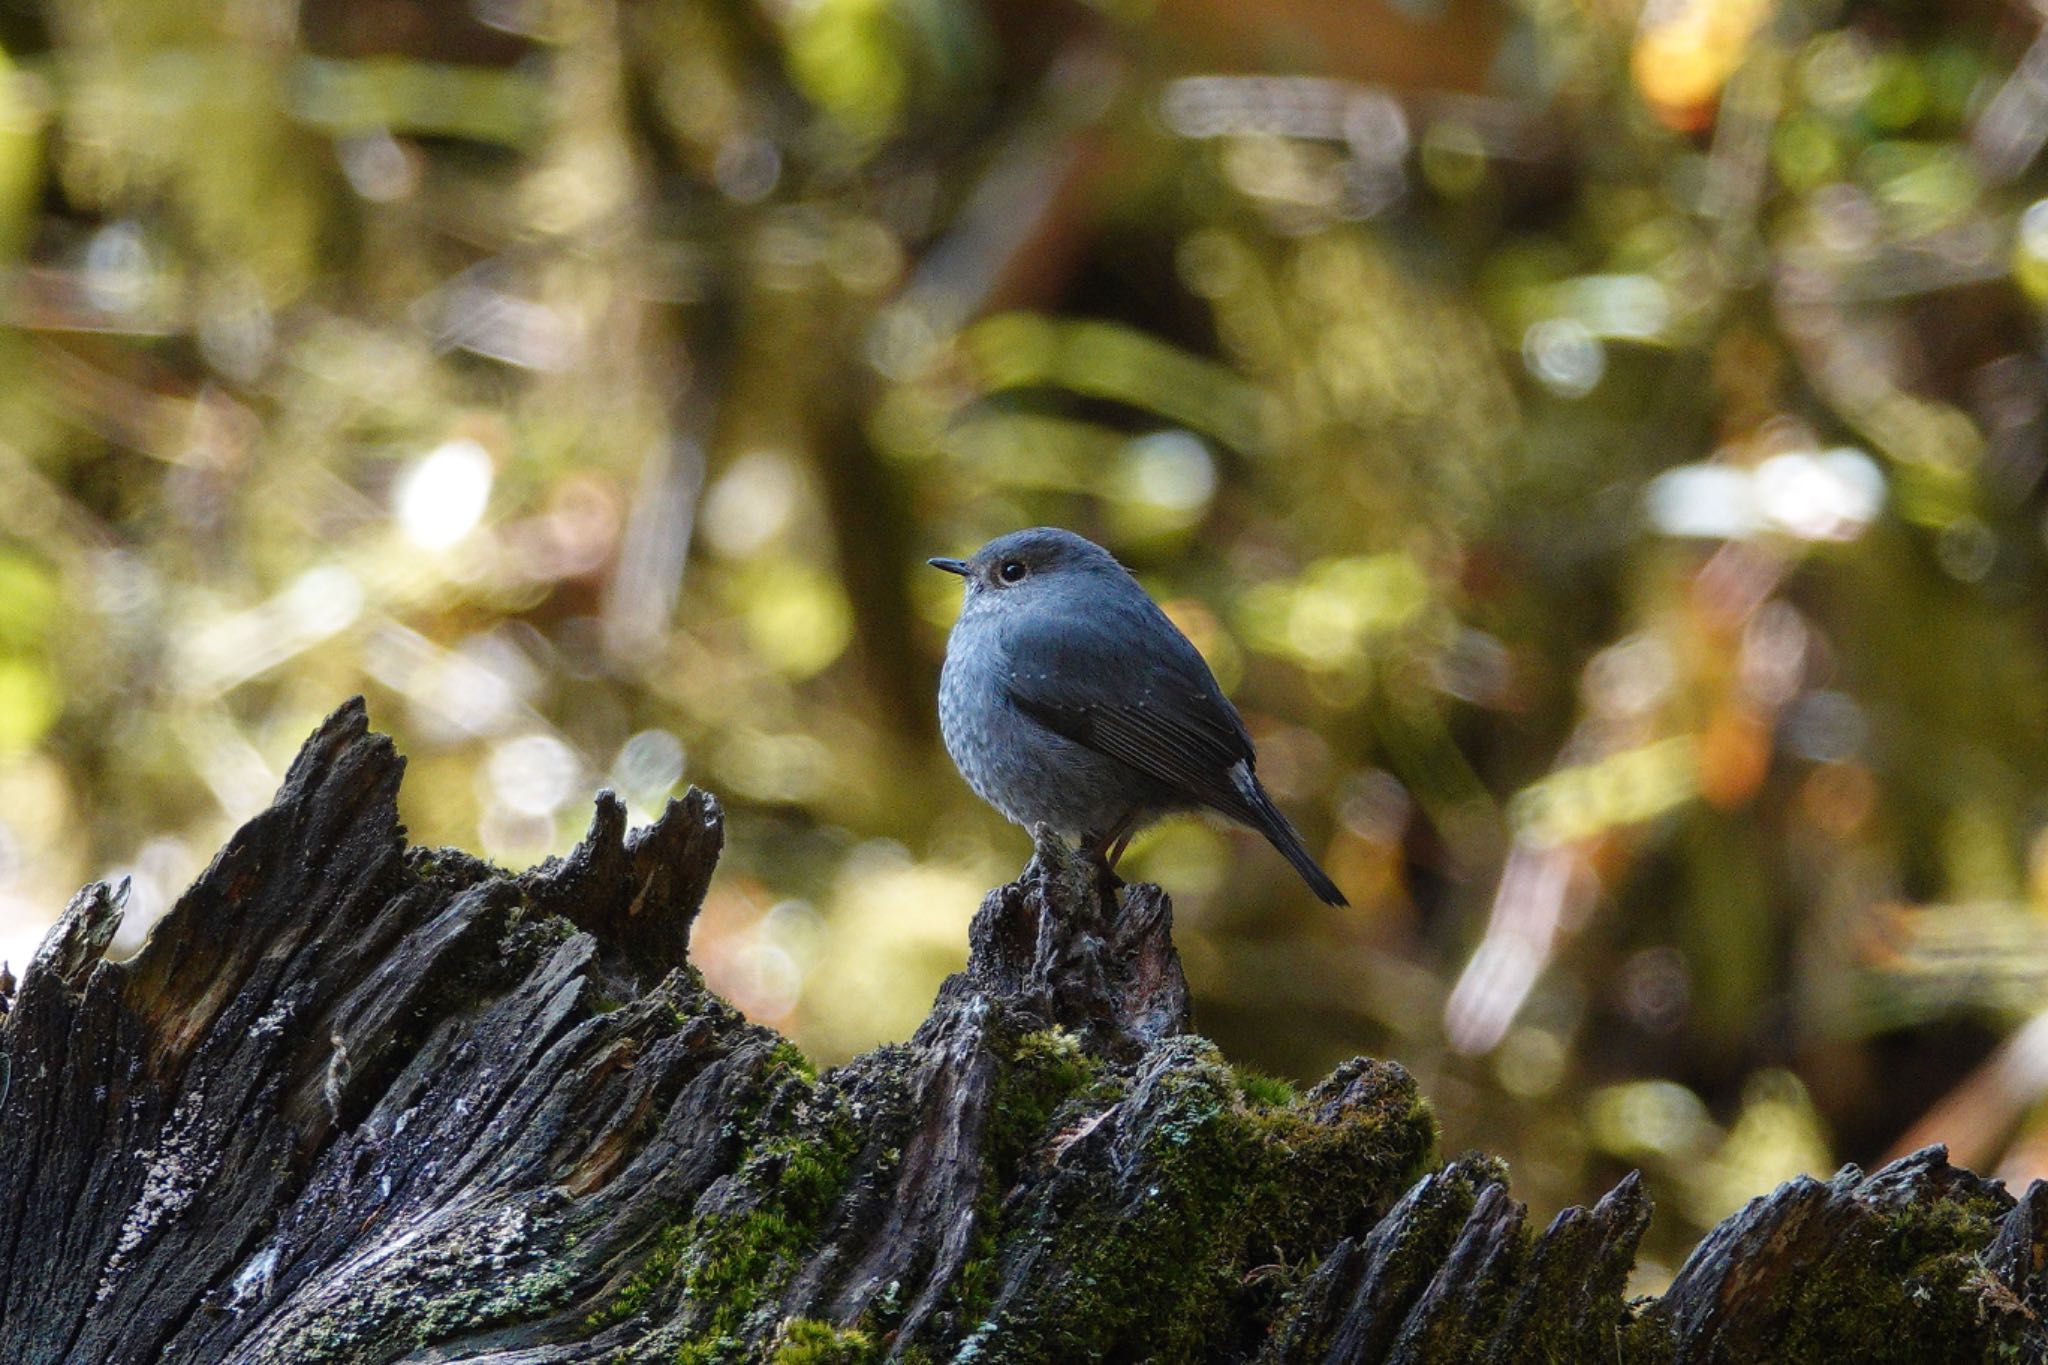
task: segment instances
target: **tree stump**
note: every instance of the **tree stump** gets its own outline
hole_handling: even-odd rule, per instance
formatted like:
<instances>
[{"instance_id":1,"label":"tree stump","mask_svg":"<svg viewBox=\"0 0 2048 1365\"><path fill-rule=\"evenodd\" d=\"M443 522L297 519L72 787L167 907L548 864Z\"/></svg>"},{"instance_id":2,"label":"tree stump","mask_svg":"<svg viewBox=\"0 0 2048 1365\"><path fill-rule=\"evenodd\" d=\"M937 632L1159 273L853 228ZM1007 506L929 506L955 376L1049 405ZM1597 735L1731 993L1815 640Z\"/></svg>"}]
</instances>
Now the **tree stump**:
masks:
<instances>
[{"instance_id":1,"label":"tree stump","mask_svg":"<svg viewBox=\"0 0 2048 1365\"><path fill-rule=\"evenodd\" d=\"M1533 1231L1498 1162L1471 1155L1440 1166L1429 1108L1399 1065L1358 1058L1294 1101L1243 1082L1190 1024L1167 898L1151 885L1113 892L1056 841L1042 839L1020 880L989 894L973 920L969 967L947 981L915 1037L817 1075L796 1049L708 992L687 954L689 932L722 842L718 803L694 788L642 831L603 793L587 837L569 856L513 876L456 851L407 848L394 804L403 763L354 701L322 724L297 758L274 805L238 832L130 962L105 961L122 894L101 884L79 893L24 973L0 1029L0 1356L6 1362L492 1362L1655 1361L2048 1359L2048 1192L2038 1183L2019 1200L1928 1150L1874 1173L1791 1182L1715 1229L1660 1298L1623 1302L1624 1282L1651 1206L1637 1179Z\"/></svg>"}]
</instances>

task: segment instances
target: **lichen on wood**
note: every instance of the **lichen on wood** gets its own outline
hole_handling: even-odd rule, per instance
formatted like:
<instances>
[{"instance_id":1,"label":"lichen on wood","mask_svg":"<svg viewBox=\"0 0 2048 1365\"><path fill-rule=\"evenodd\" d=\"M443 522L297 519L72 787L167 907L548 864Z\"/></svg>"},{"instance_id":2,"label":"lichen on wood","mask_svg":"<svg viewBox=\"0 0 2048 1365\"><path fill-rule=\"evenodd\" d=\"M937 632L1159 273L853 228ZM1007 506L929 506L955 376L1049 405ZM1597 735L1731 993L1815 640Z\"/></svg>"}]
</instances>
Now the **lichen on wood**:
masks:
<instances>
[{"instance_id":1,"label":"lichen on wood","mask_svg":"<svg viewBox=\"0 0 2048 1365\"><path fill-rule=\"evenodd\" d=\"M1397 1064L1358 1058L1304 1093L1237 1071L1192 1031L1167 898L1154 886L1109 889L1090 866L1045 838L1019 881L990 893L972 922L968 968L947 981L915 1037L818 1074L791 1044L720 1001L688 961L688 934L722 844L718 803L694 789L637 832L608 794L574 852L516 876L454 851L408 849L395 811L402 762L353 702L309 739L272 807L238 832L128 963L105 961L121 897L103 884L79 893L21 978L0 1037L0 1358L12 1362L475 1362L1260 1361L2048 1360L2048 1189L2018 1199L1926 1151L1877 1173L1791 1182L1710 1233L1661 1297L1625 1302L1624 1285L1651 1206L1637 1179L1534 1232L1499 1163L1476 1154L1440 1165L1430 1109Z\"/></svg>"}]
</instances>

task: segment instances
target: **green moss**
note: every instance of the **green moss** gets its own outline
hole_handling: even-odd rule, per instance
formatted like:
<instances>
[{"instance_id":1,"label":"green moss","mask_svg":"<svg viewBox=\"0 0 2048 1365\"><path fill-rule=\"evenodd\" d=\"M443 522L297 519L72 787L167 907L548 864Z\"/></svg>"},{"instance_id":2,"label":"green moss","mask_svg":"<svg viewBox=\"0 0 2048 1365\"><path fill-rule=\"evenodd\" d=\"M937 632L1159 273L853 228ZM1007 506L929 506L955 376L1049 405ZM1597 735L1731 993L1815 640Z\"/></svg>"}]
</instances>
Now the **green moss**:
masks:
<instances>
[{"instance_id":1,"label":"green moss","mask_svg":"<svg viewBox=\"0 0 2048 1365\"><path fill-rule=\"evenodd\" d=\"M692 1310L691 1337L677 1352L678 1365L701 1365L754 1358L746 1344L767 1335L759 1314L773 1305L815 1241L815 1233L846 1182L849 1164L861 1141L861 1130L841 1104L824 1102L806 1087L800 1102L793 1104L795 1130L761 1141L744 1156L737 1175L755 1203L751 1208L698 1215L684 1225L684 1249L679 1258L683 1302ZM791 1073L802 1054L777 1047L771 1072Z\"/></svg>"},{"instance_id":2,"label":"green moss","mask_svg":"<svg viewBox=\"0 0 2048 1365\"><path fill-rule=\"evenodd\" d=\"M997 1081L984 1148L990 1160L990 1184L1009 1185L1023 1156L1040 1148L1055 1111L1065 1102L1091 1087L1101 1075L1101 1062L1085 1053L1078 1039L1063 1029L1055 1028L1024 1034L1015 1044ZM1110 1082L1095 1097L1106 1105L1118 1096L1121 1088Z\"/></svg>"},{"instance_id":3,"label":"green moss","mask_svg":"<svg viewBox=\"0 0 2048 1365\"><path fill-rule=\"evenodd\" d=\"M528 904L522 902L509 910L506 926L498 945L501 955L517 958L529 953L536 960L574 938L579 931L571 921L561 916L537 912Z\"/></svg>"},{"instance_id":4,"label":"green moss","mask_svg":"<svg viewBox=\"0 0 2048 1365\"><path fill-rule=\"evenodd\" d=\"M677 1365L698 1365L750 1359L744 1342L759 1339L760 1324L753 1321L758 1308L769 1305L797 1267L812 1240L813 1226L778 1209L758 1209L742 1213L701 1215L686 1225L683 1261L683 1301L698 1311L690 1340L677 1351Z\"/></svg>"},{"instance_id":5,"label":"green moss","mask_svg":"<svg viewBox=\"0 0 2048 1365\"><path fill-rule=\"evenodd\" d=\"M1503 1164L1491 1158L1466 1156L1412 1184L1402 1196L1402 1214L1376 1252L1375 1301L1385 1316L1383 1327L1390 1336L1441 1270L1465 1229L1476 1204L1489 1188L1503 1185L1508 1175ZM1501 1304L1485 1295L1483 1287L1453 1313L1436 1312L1418 1323L1420 1340L1410 1341L1416 1360L1453 1360L1469 1352L1469 1341L1455 1339L1456 1329L1482 1315L1490 1322ZM1297 1303L1282 1302L1267 1317L1283 1323L1285 1359L1321 1359L1329 1350L1336 1323L1313 1313L1306 1324L1291 1319ZM1314 1269L1304 1264L1303 1275L1288 1296L1307 1288ZM1576 1361L1583 1352L1556 1358L1560 1361ZM1529 1364L1554 1358L1537 1354ZM1391 1342L1384 1339L1374 1345L1381 1350ZM1517 1234L1517 1250L1527 1241Z\"/></svg>"},{"instance_id":6,"label":"green moss","mask_svg":"<svg viewBox=\"0 0 2048 1365\"><path fill-rule=\"evenodd\" d=\"M1304 1266L1339 1236L1367 1225L1432 1160L1434 1123L1404 1072L1361 1062L1309 1098L1327 1113L1310 1115L1307 1103L1281 1109L1253 1100L1204 1040L1176 1039L1139 1082L1118 1117L1131 1157L1117 1169L1091 1168L1050 1180L1019 1223L1044 1240L1039 1263L1055 1269L970 1334L961 1354L982 1360L1055 1361L1141 1353L1156 1359L1191 1358L1250 1348L1236 1338L1269 1317L1291 1270Z\"/></svg>"},{"instance_id":7,"label":"green moss","mask_svg":"<svg viewBox=\"0 0 2048 1365\"><path fill-rule=\"evenodd\" d=\"M746 1359L744 1343L730 1337L693 1340L679 1348L674 1358L677 1365L737 1365Z\"/></svg>"},{"instance_id":8,"label":"green moss","mask_svg":"<svg viewBox=\"0 0 2048 1365\"><path fill-rule=\"evenodd\" d=\"M1987 1195L1960 1191L1955 1198L1905 1204L1845 1229L1787 1295L1789 1313L1778 1332L1786 1360L1978 1360L1991 1358L1995 1292L1976 1254L1992 1237L2003 1206ZM1943 1354L1928 1354L1931 1342L1944 1342Z\"/></svg>"},{"instance_id":9,"label":"green moss","mask_svg":"<svg viewBox=\"0 0 2048 1365\"><path fill-rule=\"evenodd\" d=\"M678 1300L688 1340L675 1352L679 1363L754 1360L770 1325L757 1320L795 1271L844 1184L862 1132L840 1100L816 1091L810 1062L794 1047L780 1040L768 1050L755 1087L735 1106L725 1128L755 1138L739 1159L718 1211L695 1214L661 1230L642 1264L585 1323L592 1330L662 1309L665 1302Z\"/></svg>"},{"instance_id":10,"label":"green moss","mask_svg":"<svg viewBox=\"0 0 2048 1365\"><path fill-rule=\"evenodd\" d=\"M1005 1065L997 1079L983 1144L983 1166L972 1245L950 1295L954 1316L969 1323L980 1318L992 1300L997 1280L1001 1199L1017 1181L1020 1167L1029 1156L1046 1151L1053 1139L1054 1116L1065 1106L1104 1108L1121 1096L1122 1086L1104 1075L1101 1061L1087 1054L1077 1036L1056 1027L1024 1034L1007 1050ZM890 1325L879 1314L875 1326Z\"/></svg>"},{"instance_id":11,"label":"green moss","mask_svg":"<svg viewBox=\"0 0 2048 1365\"><path fill-rule=\"evenodd\" d=\"M1985 1187L1962 1186L1839 1221L1818 1235L1800 1232L1797 1218L1786 1227L1789 1246L1779 1251L1798 1269L1774 1271L1782 1287L1768 1321L1749 1320L1738 1332L1724 1332L1718 1346L1731 1359L1767 1358L1790 1365L1815 1365L1842 1360L1877 1362L1978 1362L2021 1358L2020 1344L2036 1327L2034 1316L1980 1261L1979 1252L1995 1233L2006 1204ZM1619 1358L1633 1365L1663 1365L1675 1356L1671 1322L1662 1304L1646 1299L1630 1303L1614 1337Z\"/></svg>"},{"instance_id":12,"label":"green moss","mask_svg":"<svg viewBox=\"0 0 2048 1365\"><path fill-rule=\"evenodd\" d=\"M794 1044L785 1039L777 1043L770 1053L771 1068L793 1073L807 1080L815 1080L817 1074L815 1066L807 1056Z\"/></svg>"},{"instance_id":13,"label":"green moss","mask_svg":"<svg viewBox=\"0 0 2048 1365\"><path fill-rule=\"evenodd\" d=\"M730 1342L734 1348L756 1303L787 1277L785 1261L801 1251L806 1229L776 1212L759 1210L740 1214L710 1214L691 1221L690 1249L684 1283L684 1298L706 1312L694 1339L677 1354L678 1363L725 1359Z\"/></svg>"},{"instance_id":14,"label":"green moss","mask_svg":"<svg viewBox=\"0 0 2048 1365\"><path fill-rule=\"evenodd\" d=\"M1237 1106L1223 1120L1227 1143L1222 1176L1241 1173L1247 1183L1237 1196L1244 1203L1252 1264L1294 1268L1307 1255L1318 1256L1345 1233L1360 1231L1433 1162L1436 1142L1434 1116L1405 1085L1383 1105L1339 1112L1334 1122L1320 1122L1300 1107Z\"/></svg>"},{"instance_id":15,"label":"green moss","mask_svg":"<svg viewBox=\"0 0 2048 1365\"><path fill-rule=\"evenodd\" d=\"M1011 1059L1019 1063L1028 1063L1034 1060L1075 1065L1081 1072L1092 1071L1096 1064L1086 1053L1079 1038L1062 1027L1055 1026L1022 1035L1012 1050Z\"/></svg>"},{"instance_id":16,"label":"green moss","mask_svg":"<svg viewBox=\"0 0 2048 1365\"><path fill-rule=\"evenodd\" d=\"M1623 1317L1615 1332L1615 1358L1631 1365L1671 1365L1676 1351L1671 1321L1654 1298L1636 1299L1626 1306Z\"/></svg>"},{"instance_id":17,"label":"green moss","mask_svg":"<svg viewBox=\"0 0 2048 1365\"><path fill-rule=\"evenodd\" d=\"M997 1230L999 1217L999 1193L985 1189L977 1207L977 1224L968 1256L962 1266L955 1288L953 1302L961 1318L971 1321L980 1317L992 1301L997 1282L997 1254L1000 1244Z\"/></svg>"},{"instance_id":18,"label":"green moss","mask_svg":"<svg viewBox=\"0 0 2048 1365\"><path fill-rule=\"evenodd\" d=\"M1293 1084L1281 1078L1271 1076L1246 1067L1232 1065L1231 1071L1241 1093L1249 1103L1274 1108L1288 1108L1297 1103L1299 1096Z\"/></svg>"},{"instance_id":19,"label":"green moss","mask_svg":"<svg viewBox=\"0 0 2048 1365\"><path fill-rule=\"evenodd\" d=\"M791 1318L782 1325L771 1358L772 1365L870 1365L881 1358L874 1341L867 1333L855 1328L840 1328L826 1322L804 1318Z\"/></svg>"},{"instance_id":20,"label":"green moss","mask_svg":"<svg viewBox=\"0 0 2048 1365\"><path fill-rule=\"evenodd\" d=\"M666 1227L657 1238L654 1249L643 1264L615 1293L610 1301L586 1318L585 1327L595 1330L626 1319L640 1312L652 1294L671 1279L690 1241L691 1229L686 1223Z\"/></svg>"}]
</instances>

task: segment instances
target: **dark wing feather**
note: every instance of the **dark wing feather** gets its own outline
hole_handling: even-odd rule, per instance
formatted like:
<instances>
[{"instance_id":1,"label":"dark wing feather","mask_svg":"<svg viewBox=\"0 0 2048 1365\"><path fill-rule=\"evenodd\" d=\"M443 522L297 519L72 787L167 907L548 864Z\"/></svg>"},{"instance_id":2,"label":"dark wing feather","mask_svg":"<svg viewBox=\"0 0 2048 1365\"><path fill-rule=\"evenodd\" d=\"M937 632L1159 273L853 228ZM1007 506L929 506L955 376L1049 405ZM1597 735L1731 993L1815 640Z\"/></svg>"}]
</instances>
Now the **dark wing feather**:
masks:
<instances>
[{"instance_id":1,"label":"dark wing feather","mask_svg":"<svg viewBox=\"0 0 2048 1365\"><path fill-rule=\"evenodd\" d=\"M1235 763L1252 759L1252 745L1240 719L1194 647L1149 600L1130 604L1097 602L1080 624L1068 615L1054 627L1040 620L1016 625L1005 642L1011 673L1007 695L1020 711L1063 737L1123 762L1187 799L1243 821L1254 815L1229 774Z\"/></svg>"}]
</instances>

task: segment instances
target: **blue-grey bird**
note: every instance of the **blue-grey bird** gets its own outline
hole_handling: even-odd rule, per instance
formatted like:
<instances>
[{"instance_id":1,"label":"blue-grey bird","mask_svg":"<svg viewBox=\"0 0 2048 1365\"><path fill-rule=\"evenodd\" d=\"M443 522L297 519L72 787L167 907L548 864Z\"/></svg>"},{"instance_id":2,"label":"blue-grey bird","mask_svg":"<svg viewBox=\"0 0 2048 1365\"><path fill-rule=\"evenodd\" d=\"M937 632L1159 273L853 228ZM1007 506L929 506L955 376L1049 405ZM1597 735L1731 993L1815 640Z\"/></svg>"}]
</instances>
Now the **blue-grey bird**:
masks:
<instances>
[{"instance_id":1,"label":"blue-grey bird","mask_svg":"<svg viewBox=\"0 0 2048 1365\"><path fill-rule=\"evenodd\" d=\"M1260 785L1251 737L1198 651L1109 551L1080 536L1057 528L1034 528L995 538L967 560L934 557L929 564L965 578L964 605L949 639L940 685L940 721L946 749L975 792L1018 825L1044 824L1101 856L1111 870L1136 829L1167 812L1213 810L1264 834L1324 902L1348 904Z\"/></svg>"}]
</instances>

